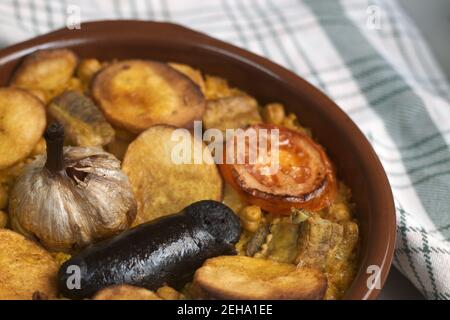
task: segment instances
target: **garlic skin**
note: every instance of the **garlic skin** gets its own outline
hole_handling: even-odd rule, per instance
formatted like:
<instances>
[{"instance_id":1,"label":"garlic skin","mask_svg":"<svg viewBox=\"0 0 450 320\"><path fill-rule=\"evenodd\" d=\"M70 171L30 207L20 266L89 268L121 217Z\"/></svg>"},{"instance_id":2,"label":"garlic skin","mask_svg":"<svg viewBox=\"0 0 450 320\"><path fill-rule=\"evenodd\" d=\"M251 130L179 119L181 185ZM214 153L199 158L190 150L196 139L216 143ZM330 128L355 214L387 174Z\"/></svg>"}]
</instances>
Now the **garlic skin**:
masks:
<instances>
[{"instance_id":1,"label":"garlic skin","mask_svg":"<svg viewBox=\"0 0 450 320\"><path fill-rule=\"evenodd\" d=\"M127 176L120 170L120 162L112 155L99 148L91 147L64 147L62 159L63 166L61 171L53 172L46 167L46 155L39 156L25 168L23 173L17 180L11 193L9 209L12 228L24 235L38 241L49 250L69 252L86 246L100 239L112 236L130 227L136 215L136 203Z\"/></svg>"}]
</instances>

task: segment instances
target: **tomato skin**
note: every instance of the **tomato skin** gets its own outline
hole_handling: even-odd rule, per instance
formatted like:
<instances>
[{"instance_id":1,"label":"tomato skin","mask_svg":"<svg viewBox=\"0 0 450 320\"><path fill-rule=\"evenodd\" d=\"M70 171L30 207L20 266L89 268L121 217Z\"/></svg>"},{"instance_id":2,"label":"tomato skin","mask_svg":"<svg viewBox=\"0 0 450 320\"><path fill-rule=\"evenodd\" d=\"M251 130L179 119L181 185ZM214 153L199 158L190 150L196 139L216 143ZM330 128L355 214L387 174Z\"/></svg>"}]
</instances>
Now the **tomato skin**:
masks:
<instances>
[{"instance_id":1,"label":"tomato skin","mask_svg":"<svg viewBox=\"0 0 450 320\"><path fill-rule=\"evenodd\" d=\"M281 195L273 194L254 189L243 188L233 164L219 164L219 169L225 181L239 193L248 203L259 206L264 210L274 214L289 215L292 208L303 209L314 211L318 211L330 205L333 201L336 195L337 185L334 168L325 153L322 147L314 142L311 138L286 128L269 125L258 125L258 127L270 128L276 128L285 133L287 132L290 135L297 135L306 141L319 152L326 168L326 177L323 184L318 190L307 197L291 195ZM224 159L226 159L226 148L224 148Z\"/></svg>"}]
</instances>

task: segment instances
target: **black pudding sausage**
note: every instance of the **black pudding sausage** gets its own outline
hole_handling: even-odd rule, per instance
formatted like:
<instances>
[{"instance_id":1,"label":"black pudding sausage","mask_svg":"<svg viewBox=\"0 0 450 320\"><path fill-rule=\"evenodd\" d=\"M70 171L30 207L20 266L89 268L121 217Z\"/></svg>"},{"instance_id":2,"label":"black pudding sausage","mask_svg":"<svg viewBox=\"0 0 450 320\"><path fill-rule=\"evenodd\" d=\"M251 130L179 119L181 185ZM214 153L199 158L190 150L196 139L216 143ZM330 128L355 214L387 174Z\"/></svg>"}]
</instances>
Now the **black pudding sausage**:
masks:
<instances>
[{"instance_id":1,"label":"black pudding sausage","mask_svg":"<svg viewBox=\"0 0 450 320\"><path fill-rule=\"evenodd\" d=\"M177 213L156 219L124 232L117 236L95 244L85 249L64 263L59 270L58 283L60 293L67 298L76 299L88 298L101 289L108 286L118 284L129 284L154 290L166 284L178 289L191 280L194 273L203 263L206 259L222 255L231 255L236 254L235 243L239 240L241 228L239 219L230 208L219 202L207 200L194 203Z\"/></svg>"}]
</instances>

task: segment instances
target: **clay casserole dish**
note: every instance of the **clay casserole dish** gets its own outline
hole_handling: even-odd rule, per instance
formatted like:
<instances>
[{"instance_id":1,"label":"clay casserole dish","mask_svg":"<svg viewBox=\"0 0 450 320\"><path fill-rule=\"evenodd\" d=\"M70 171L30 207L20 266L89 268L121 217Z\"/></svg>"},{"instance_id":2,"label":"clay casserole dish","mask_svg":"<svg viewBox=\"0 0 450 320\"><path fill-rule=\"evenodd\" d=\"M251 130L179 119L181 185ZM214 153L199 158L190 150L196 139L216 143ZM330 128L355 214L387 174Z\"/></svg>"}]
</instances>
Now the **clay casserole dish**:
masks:
<instances>
[{"instance_id":1,"label":"clay casserole dish","mask_svg":"<svg viewBox=\"0 0 450 320\"><path fill-rule=\"evenodd\" d=\"M320 144L324 146L337 169L338 176L351 188L356 208L355 212L360 226L361 242L359 268L356 278L343 299L374 299L378 296L380 289L367 287L373 277L371 266L379 266L381 286L385 282L391 265L394 251L396 223L393 199L389 183L381 164L374 151L362 133L344 112L332 101L317 89L295 74L259 56L202 34L174 24L123 20L121 21L103 21L83 23L80 30L62 29L0 50L0 86L6 86L14 70L23 57L38 49L61 48L69 48L82 57L94 57L100 59L120 59L141 58L185 63L208 73L228 79L231 84L250 93L262 103L277 101L284 104L288 111L296 113L302 125L311 129Z\"/></svg>"}]
</instances>

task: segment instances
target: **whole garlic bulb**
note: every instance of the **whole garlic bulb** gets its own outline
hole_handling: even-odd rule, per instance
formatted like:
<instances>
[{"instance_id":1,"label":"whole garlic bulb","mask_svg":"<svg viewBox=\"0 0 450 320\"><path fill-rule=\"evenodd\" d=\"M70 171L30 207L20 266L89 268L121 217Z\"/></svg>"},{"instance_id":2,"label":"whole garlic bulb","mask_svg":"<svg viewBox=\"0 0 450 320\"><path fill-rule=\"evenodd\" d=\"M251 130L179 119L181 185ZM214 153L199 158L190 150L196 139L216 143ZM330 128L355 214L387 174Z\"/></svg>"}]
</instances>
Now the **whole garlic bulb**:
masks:
<instances>
[{"instance_id":1,"label":"whole garlic bulb","mask_svg":"<svg viewBox=\"0 0 450 320\"><path fill-rule=\"evenodd\" d=\"M50 125L45 134L47 145L47 156L38 156L34 161L24 168L22 175L18 178L11 193L9 209L12 228L24 235L37 240L49 250L60 251L71 251L85 246L97 240L111 236L130 227L136 215L136 204L127 176L120 170L120 162L112 155L99 148L87 147L63 147L64 135L64 128L60 125L55 123Z\"/></svg>"}]
</instances>

